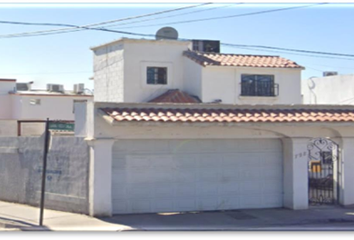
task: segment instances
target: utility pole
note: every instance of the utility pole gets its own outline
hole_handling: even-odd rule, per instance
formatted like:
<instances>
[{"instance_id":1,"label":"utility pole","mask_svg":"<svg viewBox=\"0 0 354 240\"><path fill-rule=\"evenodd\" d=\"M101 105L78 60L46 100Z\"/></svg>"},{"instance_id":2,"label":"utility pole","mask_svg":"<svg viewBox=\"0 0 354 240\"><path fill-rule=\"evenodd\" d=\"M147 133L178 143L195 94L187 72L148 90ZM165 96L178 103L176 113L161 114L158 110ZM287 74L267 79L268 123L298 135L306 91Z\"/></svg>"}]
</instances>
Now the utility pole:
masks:
<instances>
[{"instance_id":1,"label":"utility pole","mask_svg":"<svg viewBox=\"0 0 354 240\"><path fill-rule=\"evenodd\" d=\"M46 175L47 163L47 158L49 143L49 139L50 135L49 130L49 122L50 124L49 118L47 118L45 126L45 134L44 145L43 164L42 177L41 192L40 211L40 216L39 225L42 226L43 226L43 216L44 210L45 192Z\"/></svg>"}]
</instances>

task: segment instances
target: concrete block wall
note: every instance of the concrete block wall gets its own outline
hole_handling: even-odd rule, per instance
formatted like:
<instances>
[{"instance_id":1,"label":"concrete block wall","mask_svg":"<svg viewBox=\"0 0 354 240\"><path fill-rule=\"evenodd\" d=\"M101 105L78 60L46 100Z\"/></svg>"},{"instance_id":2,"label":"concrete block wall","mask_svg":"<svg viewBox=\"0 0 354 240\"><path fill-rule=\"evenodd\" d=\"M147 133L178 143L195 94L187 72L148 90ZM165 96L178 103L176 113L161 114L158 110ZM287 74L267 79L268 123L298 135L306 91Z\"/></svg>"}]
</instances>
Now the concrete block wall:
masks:
<instances>
[{"instance_id":1,"label":"concrete block wall","mask_svg":"<svg viewBox=\"0 0 354 240\"><path fill-rule=\"evenodd\" d=\"M94 86L95 92L94 97L94 101L109 102L123 102L124 96L123 92L124 90L124 65L123 56L124 52L122 43L118 43L101 48L94 51Z\"/></svg>"},{"instance_id":2,"label":"concrete block wall","mask_svg":"<svg viewBox=\"0 0 354 240\"><path fill-rule=\"evenodd\" d=\"M83 138L67 136L53 136L50 145L50 149L48 155L45 208L64 211L88 214L88 183L89 161L89 148ZM41 183L44 140L43 137L0 137L0 200L5 201L39 206Z\"/></svg>"}]
</instances>

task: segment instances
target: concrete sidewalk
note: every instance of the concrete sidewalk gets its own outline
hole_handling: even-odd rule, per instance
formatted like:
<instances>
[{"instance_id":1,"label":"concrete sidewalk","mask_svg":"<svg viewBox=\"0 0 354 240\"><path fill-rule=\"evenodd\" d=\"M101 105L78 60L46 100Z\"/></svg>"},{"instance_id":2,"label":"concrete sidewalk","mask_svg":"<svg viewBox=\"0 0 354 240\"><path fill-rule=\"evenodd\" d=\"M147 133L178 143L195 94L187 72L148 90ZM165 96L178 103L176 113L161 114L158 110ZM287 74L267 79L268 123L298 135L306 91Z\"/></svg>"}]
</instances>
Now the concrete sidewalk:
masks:
<instances>
[{"instance_id":1,"label":"concrete sidewalk","mask_svg":"<svg viewBox=\"0 0 354 240\"><path fill-rule=\"evenodd\" d=\"M115 224L103 221L99 219L90 217L85 215L64 212L44 209L43 227L39 227L39 215L40 211L39 208L26 205L4 202L0 201L0 231L8 231L12 230L27 231L35 230L42 231L110 231L116 231L131 230L130 227L119 224Z\"/></svg>"},{"instance_id":2,"label":"concrete sidewalk","mask_svg":"<svg viewBox=\"0 0 354 240\"><path fill-rule=\"evenodd\" d=\"M238 210L230 211L183 213L138 214L124 215L118 215L107 218L94 218L83 215L50 210L44 210L44 227L38 227L39 209L31 206L2 202L0 202L0 231L13 230L29 231L33 230L62 231L129 231L133 230L144 231L209 231L267 231L302 230L306 231L313 230L347 230L354 231L354 208L344 208L336 206L328 207L313 207L307 210L269 209Z\"/></svg>"}]
</instances>

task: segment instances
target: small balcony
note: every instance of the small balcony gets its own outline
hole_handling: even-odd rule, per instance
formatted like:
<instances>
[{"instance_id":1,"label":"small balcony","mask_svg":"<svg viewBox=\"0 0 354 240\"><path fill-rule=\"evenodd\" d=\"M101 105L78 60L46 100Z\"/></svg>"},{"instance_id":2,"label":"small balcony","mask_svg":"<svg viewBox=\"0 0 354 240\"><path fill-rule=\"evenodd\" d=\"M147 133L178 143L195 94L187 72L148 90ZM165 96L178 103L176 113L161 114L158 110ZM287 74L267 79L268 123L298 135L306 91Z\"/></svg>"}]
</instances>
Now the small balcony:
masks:
<instances>
[{"instance_id":1,"label":"small balcony","mask_svg":"<svg viewBox=\"0 0 354 240\"><path fill-rule=\"evenodd\" d=\"M263 81L265 82L259 81L242 81L241 84L241 96L250 96L271 97L275 97L279 95L279 84L278 84L271 82Z\"/></svg>"}]
</instances>

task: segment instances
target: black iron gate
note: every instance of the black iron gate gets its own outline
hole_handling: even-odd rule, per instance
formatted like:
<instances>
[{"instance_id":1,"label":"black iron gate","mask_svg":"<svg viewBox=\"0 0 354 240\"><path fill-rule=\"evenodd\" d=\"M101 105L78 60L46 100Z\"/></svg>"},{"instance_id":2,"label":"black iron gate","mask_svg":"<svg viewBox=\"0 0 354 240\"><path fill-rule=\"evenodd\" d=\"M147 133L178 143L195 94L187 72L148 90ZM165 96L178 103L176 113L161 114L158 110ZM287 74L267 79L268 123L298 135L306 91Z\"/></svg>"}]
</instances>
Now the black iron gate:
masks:
<instances>
[{"instance_id":1,"label":"black iron gate","mask_svg":"<svg viewBox=\"0 0 354 240\"><path fill-rule=\"evenodd\" d=\"M326 138L317 138L310 141L308 145L309 157L309 201L310 205L314 205L331 204L329 205L337 204L338 200L338 185L337 181L338 171L338 166L339 148L337 144L331 140Z\"/></svg>"}]
</instances>

